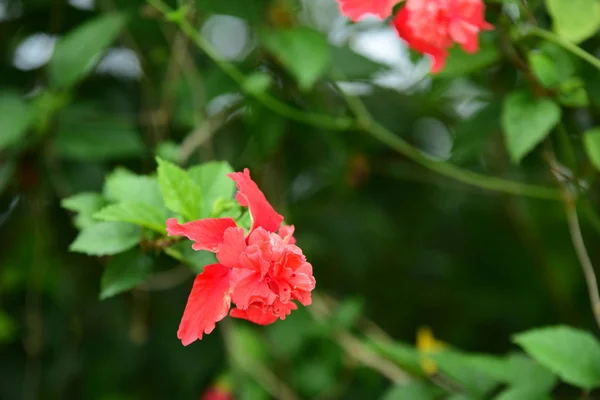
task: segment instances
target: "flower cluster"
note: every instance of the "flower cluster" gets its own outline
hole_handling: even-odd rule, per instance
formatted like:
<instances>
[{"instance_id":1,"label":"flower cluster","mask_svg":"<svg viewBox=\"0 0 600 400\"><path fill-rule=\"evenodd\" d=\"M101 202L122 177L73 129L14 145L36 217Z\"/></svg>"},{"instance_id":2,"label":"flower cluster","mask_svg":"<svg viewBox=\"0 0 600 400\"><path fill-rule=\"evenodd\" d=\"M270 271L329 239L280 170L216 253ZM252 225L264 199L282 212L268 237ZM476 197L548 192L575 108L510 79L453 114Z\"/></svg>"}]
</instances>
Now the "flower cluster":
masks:
<instances>
[{"instance_id":1,"label":"flower cluster","mask_svg":"<svg viewBox=\"0 0 600 400\"><path fill-rule=\"evenodd\" d=\"M265 325L284 318L297 308L295 300L306 306L311 304L311 291L316 287L311 264L307 262L300 248L295 245L294 226L281 225L284 218L275 211L251 177L249 171L245 170L227 175L236 182L238 191L236 199L240 205L248 207L253 222L248 234L230 218L211 218L180 224L173 218L166 221L168 236L185 236L194 242L192 246L193 250L207 250L215 253L218 263L206 266L196 278L185 309L178 332L178 337L186 346L215 329L215 324L229 313L232 317L245 319L260 325ZM230 311L232 302L236 307Z\"/></svg>"},{"instance_id":2,"label":"flower cluster","mask_svg":"<svg viewBox=\"0 0 600 400\"><path fill-rule=\"evenodd\" d=\"M474 53L479 49L478 37L479 31L494 29L491 25L484 20L484 5L483 0L406 0L392 22L399 36L406 41L411 48L421 53L431 56L433 60L432 72L437 73L443 69L449 50L456 42L468 53ZM365 15L370 14L383 18L391 16L393 8L398 0L338 0L343 14L356 22Z\"/></svg>"}]
</instances>

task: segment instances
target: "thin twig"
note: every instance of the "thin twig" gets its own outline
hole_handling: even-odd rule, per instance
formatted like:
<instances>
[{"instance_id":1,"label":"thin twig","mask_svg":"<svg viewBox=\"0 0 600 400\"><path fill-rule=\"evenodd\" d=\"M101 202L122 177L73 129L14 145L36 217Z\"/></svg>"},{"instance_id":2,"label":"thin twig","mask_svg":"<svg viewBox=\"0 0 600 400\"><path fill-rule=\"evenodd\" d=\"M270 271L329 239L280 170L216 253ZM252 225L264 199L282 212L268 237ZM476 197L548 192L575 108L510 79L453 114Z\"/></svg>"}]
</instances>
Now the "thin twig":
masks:
<instances>
[{"instance_id":1,"label":"thin twig","mask_svg":"<svg viewBox=\"0 0 600 400\"><path fill-rule=\"evenodd\" d=\"M578 259L582 268L587 287L592 310L596 323L600 328L600 294L594 268L586 248L579 221L576 204L577 199L564 177L557 173L553 173L561 190L561 196L565 211L572 243ZM549 144L543 153L552 171L559 171L561 167L555 157L553 151Z\"/></svg>"}]
</instances>

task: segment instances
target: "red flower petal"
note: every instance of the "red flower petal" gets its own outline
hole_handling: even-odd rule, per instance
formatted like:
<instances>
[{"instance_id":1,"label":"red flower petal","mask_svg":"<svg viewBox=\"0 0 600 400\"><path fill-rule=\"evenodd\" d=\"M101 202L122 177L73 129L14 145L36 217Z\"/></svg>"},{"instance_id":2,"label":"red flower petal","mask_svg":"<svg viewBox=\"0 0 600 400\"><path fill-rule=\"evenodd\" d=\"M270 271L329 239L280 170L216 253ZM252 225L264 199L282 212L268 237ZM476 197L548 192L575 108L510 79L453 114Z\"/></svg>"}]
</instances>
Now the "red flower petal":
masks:
<instances>
[{"instance_id":1,"label":"red flower petal","mask_svg":"<svg viewBox=\"0 0 600 400\"><path fill-rule=\"evenodd\" d=\"M276 321L277 317L271 312L267 311L263 311L262 307L256 305L252 305L246 310L242 310L238 308L232 309L230 313L230 317L236 318L245 319L259 325L268 325Z\"/></svg>"},{"instance_id":2,"label":"red flower petal","mask_svg":"<svg viewBox=\"0 0 600 400\"><path fill-rule=\"evenodd\" d=\"M271 290L266 282L262 280L259 273L252 272L248 275L237 282L232 291L232 300L238 309L247 309L251 303L258 301L263 302L274 301L275 295Z\"/></svg>"},{"instance_id":3,"label":"red flower petal","mask_svg":"<svg viewBox=\"0 0 600 400\"><path fill-rule=\"evenodd\" d=\"M293 236L294 230L295 232L295 227L292 225L282 225L279 230L278 234L280 235L283 240L285 244L295 244L296 242L295 238Z\"/></svg>"},{"instance_id":4,"label":"red flower petal","mask_svg":"<svg viewBox=\"0 0 600 400\"><path fill-rule=\"evenodd\" d=\"M243 172L239 172L228 174L231 179L235 181L238 189L236 199L241 206L248 206L253 222L251 230L261 227L270 232L276 232L283 220L283 216L276 212L267 200L263 193L258 187L255 182L251 179L249 171L246 167Z\"/></svg>"},{"instance_id":5,"label":"red flower petal","mask_svg":"<svg viewBox=\"0 0 600 400\"><path fill-rule=\"evenodd\" d=\"M211 218L179 224L175 218L169 218L166 222L168 236L185 236L196 243L191 246L195 250L206 250L215 252L224 239L224 232L231 227L236 227L235 221L231 218Z\"/></svg>"},{"instance_id":6,"label":"red flower petal","mask_svg":"<svg viewBox=\"0 0 600 400\"><path fill-rule=\"evenodd\" d=\"M445 48L435 46L435 45L419 38L417 34L413 30L409 22L410 14L408 7L404 6L398 13L392 22L399 36L406 41L409 47L421 53L427 54L431 56L433 60L433 64L431 70L433 73L437 73L443 69L448 53Z\"/></svg>"},{"instance_id":7,"label":"red flower petal","mask_svg":"<svg viewBox=\"0 0 600 400\"><path fill-rule=\"evenodd\" d=\"M202 339L203 335L211 333L215 327L215 324L226 316L230 307L230 281L229 279L230 269L218 264L206 265L204 271L196 277L184 311L177 335L185 347L197 339Z\"/></svg>"},{"instance_id":8,"label":"red flower petal","mask_svg":"<svg viewBox=\"0 0 600 400\"><path fill-rule=\"evenodd\" d=\"M246 251L246 246L244 234L244 230L241 228L230 228L225 231L223 238L223 242L219 245L216 256L219 262L223 265L230 268L241 268L240 259L240 255Z\"/></svg>"},{"instance_id":9,"label":"red flower petal","mask_svg":"<svg viewBox=\"0 0 600 400\"><path fill-rule=\"evenodd\" d=\"M382 19L389 17L392 13L394 5L400 1L398 0L338 0L342 14L354 21L358 21L362 17L367 14L372 14Z\"/></svg>"}]
</instances>

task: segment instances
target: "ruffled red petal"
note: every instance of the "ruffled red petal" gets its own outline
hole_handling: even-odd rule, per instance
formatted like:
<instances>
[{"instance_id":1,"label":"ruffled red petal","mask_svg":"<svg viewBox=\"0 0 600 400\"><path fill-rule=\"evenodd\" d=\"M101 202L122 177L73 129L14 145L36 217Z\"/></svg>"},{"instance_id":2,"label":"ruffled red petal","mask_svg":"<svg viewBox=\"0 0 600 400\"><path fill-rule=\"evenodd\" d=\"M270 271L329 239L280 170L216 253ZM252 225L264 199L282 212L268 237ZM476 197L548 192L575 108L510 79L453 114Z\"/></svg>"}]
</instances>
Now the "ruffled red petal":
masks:
<instances>
[{"instance_id":1,"label":"ruffled red petal","mask_svg":"<svg viewBox=\"0 0 600 400\"><path fill-rule=\"evenodd\" d=\"M255 305L251 305L248 309L244 310L237 308L232 309L230 313L230 317L236 318L245 319L256 324L261 325L268 325L274 322L278 319L273 313L268 311L264 311L262 307Z\"/></svg>"},{"instance_id":2,"label":"ruffled red petal","mask_svg":"<svg viewBox=\"0 0 600 400\"><path fill-rule=\"evenodd\" d=\"M215 324L226 316L230 308L230 281L229 279L230 269L218 264L206 265L203 272L196 277L184 311L177 335L184 346L186 346L198 339L202 339L203 335L211 333L215 327Z\"/></svg>"},{"instance_id":3,"label":"ruffled red petal","mask_svg":"<svg viewBox=\"0 0 600 400\"><path fill-rule=\"evenodd\" d=\"M166 228L168 236L185 236L194 242L192 246L193 250L204 250L216 252L219 245L224 241L224 234L227 229L232 227L236 227L235 221L231 218L208 218L181 224L174 218L171 218L166 221Z\"/></svg>"},{"instance_id":4,"label":"ruffled red petal","mask_svg":"<svg viewBox=\"0 0 600 400\"><path fill-rule=\"evenodd\" d=\"M374 15L382 19L389 17L392 13L394 5L400 1L398 0L338 0L342 14L354 21L358 21L364 16L368 14Z\"/></svg>"},{"instance_id":5,"label":"ruffled red petal","mask_svg":"<svg viewBox=\"0 0 600 400\"><path fill-rule=\"evenodd\" d=\"M236 199L241 206L247 206L253 220L251 230L261 227L270 232L276 232L284 218L274 210L262 192L251 178L247 167L243 172L239 172L228 174L231 179L235 181L238 189Z\"/></svg>"}]
</instances>

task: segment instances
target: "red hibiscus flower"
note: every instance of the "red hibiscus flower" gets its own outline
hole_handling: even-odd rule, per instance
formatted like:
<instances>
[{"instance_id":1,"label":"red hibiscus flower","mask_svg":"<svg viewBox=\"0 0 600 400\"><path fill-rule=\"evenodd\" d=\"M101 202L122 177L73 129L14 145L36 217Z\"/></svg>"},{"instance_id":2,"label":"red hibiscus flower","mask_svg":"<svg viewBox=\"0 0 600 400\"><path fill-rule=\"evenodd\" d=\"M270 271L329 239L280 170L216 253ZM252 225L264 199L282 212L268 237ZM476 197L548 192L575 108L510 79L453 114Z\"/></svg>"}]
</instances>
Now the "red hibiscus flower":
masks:
<instances>
[{"instance_id":1,"label":"red hibiscus flower","mask_svg":"<svg viewBox=\"0 0 600 400\"><path fill-rule=\"evenodd\" d=\"M342 14L354 21L359 21L364 15L371 14L377 16L382 19L389 17L392 13L394 5L398 3L398 0L338 0Z\"/></svg>"},{"instance_id":2,"label":"red hibiscus flower","mask_svg":"<svg viewBox=\"0 0 600 400\"><path fill-rule=\"evenodd\" d=\"M494 29L491 25L484 20L484 4L482 0L406 0L406 3L394 19L393 23L400 37L404 39L410 47L419 52L430 55L433 59L432 72L437 73L443 69L448 53L448 48L452 47L454 43L458 43L467 53L474 53L479 49L478 38L479 31Z\"/></svg>"},{"instance_id":3,"label":"red hibiscus flower","mask_svg":"<svg viewBox=\"0 0 600 400\"><path fill-rule=\"evenodd\" d=\"M315 280L312 274L312 268L293 238L294 226L280 226L284 218L273 209L246 169L242 172L238 172L227 175L236 182L238 190L236 198L240 205L248 207L253 222L247 236L232 218L211 218L180 224L174 217L166 221L168 236L185 236L194 242L191 248L215 252L219 263L206 266L201 274L196 277L178 331L178 337L185 346L215 329L215 324L229 313L232 317L246 319L257 324L264 325L272 323L278 319L283 319L297 308L295 300L306 306L311 304L311 292L315 287ZM236 307L230 311L232 302Z\"/></svg>"}]
</instances>

